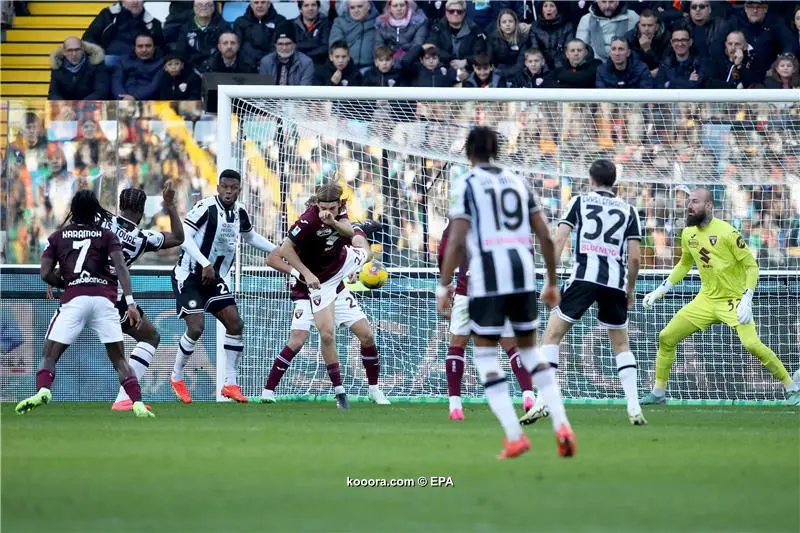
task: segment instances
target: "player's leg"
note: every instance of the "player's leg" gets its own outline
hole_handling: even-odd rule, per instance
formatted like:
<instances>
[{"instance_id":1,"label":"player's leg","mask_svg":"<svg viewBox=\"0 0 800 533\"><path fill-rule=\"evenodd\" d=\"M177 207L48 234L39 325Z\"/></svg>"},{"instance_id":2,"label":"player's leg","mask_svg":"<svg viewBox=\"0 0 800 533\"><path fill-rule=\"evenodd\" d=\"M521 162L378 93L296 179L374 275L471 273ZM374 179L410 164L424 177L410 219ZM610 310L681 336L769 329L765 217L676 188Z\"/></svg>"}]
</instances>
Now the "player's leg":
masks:
<instances>
[{"instance_id":1,"label":"player's leg","mask_svg":"<svg viewBox=\"0 0 800 533\"><path fill-rule=\"evenodd\" d=\"M759 359L764 366L772 375L782 383L785 389L787 397L787 403L790 405L800 405L800 390L774 351L763 343L758 336L755 326L755 322L752 320L747 324L738 324L735 328L743 347L750 353Z\"/></svg>"},{"instance_id":2,"label":"player's leg","mask_svg":"<svg viewBox=\"0 0 800 533\"><path fill-rule=\"evenodd\" d=\"M324 308L314 312L314 322L320 336L321 353L326 366L327 371L333 386L338 408L344 409L349 408L349 404L342 382L341 372L335 342L334 305L331 304Z\"/></svg>"},{"instance_id":3,"label":"player's leg","mask_svg":"<svg viewBox=\"0 0 800 533\"><path fill-rule=\"evenodd\" d=\"M514 334L509 322L507 322L503 333L499 341L501 348L505 351L508 356L510 365L522 392L523 406L523 410L526 412L533 408L535 404L533 390L532 379L530 374L522 363Z\"/></svg>"},{"instance_id":4,"label":"player's leg","mask_svg":"<svg viewBox=\"0 0 800 533\"><path fill-rule=\"evenodd\" d=\"M160 343L160 335L143 311L139 310L143 321L138 328L131 326L128 320L126 308L120 319L123 332L138 342L129 356L129 362L140 384L155 355L157 349ZM120 387L117 398L112 406L112 410L126 411L132 409L132 401L127 394L124 388Z\"/></svg>"},{"instance_id":5,"label":"player's leg","mask_svg":"<svg viewBox=\"0 0 800 533\"><path fill-rule=\"evenodd\" d=\"M226 372L225 383L221 391L221 395L241 403L247 403L247 399L243 394L237 382L237 371L244 349L243 334L244 324L239 312L235 302L212 312L225 328L225 335L223 344L226 360Z\"/></svg>"},{"instance_id":6,"label":"player's leg","mask_svg":"<svg viewBox=\"0 0 800 533\"><path fill-rule=\"evenodd\" d=\"M204 312L206 301L200 287L200 281L192 277L179 281L173 274L172 279L173 291L176 298L176 314L186 322L186 330L179 340L172 373L170 377L170 384L178 399L183 403L192 403L192 398L184 379L184 368L193 354L197 343L204 331Z\"/></svg>"},{"instance_id":7,"label":"player's leg","mask_svg":"<svg viewBox=\"0 0 800 533\"><path fill-rule=\"evenodd\" d=\"M548 407L552 424L556 435L559 456L570 457L576 453L576 439L567 417L555 370L536 348L536 330L539 324L536 294L532 293L519 293L505 297L505 312L508 317L515 332L522 362L532 375L533 382Z\"/></svg>"},{"instance_id":8,"label":"player's leg","mask_svg":"<svg viewBox=\"0 0 800 533\"><path fill-rule=\"evenodd\" d=\"M43 349L43 357L39 369L36 374L36 385L37 393L33 396L19 402L16 406L16 413L23 414L35 408L48 403L52 398L51 388L55 377L55 370L57 362L68 346L48 339L45 341Z\"/></svg>"},{"instance_id":9,"label":"player's leg","mask_svg":"<svg viewBox=\"0 0 800 533\"><path fill-rule=\"evenodd\" d=\"M365 317L350 325L351 332L359 339L362 362L367 377L368 387L368 395L370 400L379 405L390 405L391 403L386 397L380 388L378 384L380 373L380 365L377 345L376 345L372 328L369 322Z\"/></svg>"},{"instance_id":10,"label":"player's leg","mask_svg":"<svg viewBox=\"0 0 800 533\"><path fill-rule=\"evenodd\" d=\"M274 361L265 382L260 398L263 403L274 403L277 401L274 392L285 373L288 369L294 357L302 348L307 341L310 334L310 319L308 329L303 329L303 326L298 324L293 320L289 338L286 344Z\"/></svg>"},{"instance_id":11,"label":"player's leg","mask_svg":"<svg viewBox=\"0 0 800 533\"><path fill-rule=\"evenodd\" d=\"M465 352L470 336L469 299L466 295L455 295L451 312L449 329L450 339L445 362L445 370L448 388L449 404L449 420L459 421L464 419L463 408L461 398L461 390L465 365Z\"/></svg>"}]
</instances>

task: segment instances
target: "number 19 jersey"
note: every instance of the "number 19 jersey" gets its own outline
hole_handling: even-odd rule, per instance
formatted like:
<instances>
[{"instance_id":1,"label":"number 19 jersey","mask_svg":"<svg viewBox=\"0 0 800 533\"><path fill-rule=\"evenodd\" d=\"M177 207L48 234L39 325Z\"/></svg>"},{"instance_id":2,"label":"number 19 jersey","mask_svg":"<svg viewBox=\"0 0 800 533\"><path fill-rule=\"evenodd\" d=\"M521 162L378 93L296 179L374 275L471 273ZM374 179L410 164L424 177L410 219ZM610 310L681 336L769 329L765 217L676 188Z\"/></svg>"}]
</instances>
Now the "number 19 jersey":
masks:
<instances>
[{"instance_id":1,"label":"number 19 jersey","mask_svg":"<svg viewBox=\"0 0 800 533\"><path fill-rule=\"evenodd\" d=\"M467 239L469 261L469 296L474 298L536 291L532 230L529 215L541 211L541 206L533 192L522 177L501 168L487 165L474 167L465 177L451 186L449 219L464 219L470 221L470 229Z\"/></svg>"}]
</instances>

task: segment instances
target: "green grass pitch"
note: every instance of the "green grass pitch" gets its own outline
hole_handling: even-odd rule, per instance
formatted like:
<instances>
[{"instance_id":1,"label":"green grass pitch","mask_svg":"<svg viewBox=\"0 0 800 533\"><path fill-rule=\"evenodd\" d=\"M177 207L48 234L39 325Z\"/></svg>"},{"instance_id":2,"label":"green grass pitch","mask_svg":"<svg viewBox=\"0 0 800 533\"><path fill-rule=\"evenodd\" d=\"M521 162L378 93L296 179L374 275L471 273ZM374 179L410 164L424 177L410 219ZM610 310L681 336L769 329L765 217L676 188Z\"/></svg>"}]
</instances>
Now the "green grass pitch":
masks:
<instances>
[{"instance_id":1,"label":"green grass pitch","mask_svg":"<svg viewBox=\"0 0 800 533\"><path fill-rule=\"evenodd\" d=\"M299 402L273 405L155 404L156 419L140 420L127 413L111 413L109 404L50 404L19 418L10 404L2 404L2 533L37 532L311 532L595 532L796 532L800 530L800 419L798 411L784 407L662 407L645 410L650 426L630 427L622 407L571 406L569 412L578 437L578 455L570 460L557 457L549 420L527 428L534 449L516 461L497 461L502 431L485 405L467 405L465 423L448 422L444 405L397 405L386 408L357 403L348 411L337 411L331 403ZM406 478L450 476L454 486L415 488L346 487L346 478Z\"/></svg>"}]
</instances>

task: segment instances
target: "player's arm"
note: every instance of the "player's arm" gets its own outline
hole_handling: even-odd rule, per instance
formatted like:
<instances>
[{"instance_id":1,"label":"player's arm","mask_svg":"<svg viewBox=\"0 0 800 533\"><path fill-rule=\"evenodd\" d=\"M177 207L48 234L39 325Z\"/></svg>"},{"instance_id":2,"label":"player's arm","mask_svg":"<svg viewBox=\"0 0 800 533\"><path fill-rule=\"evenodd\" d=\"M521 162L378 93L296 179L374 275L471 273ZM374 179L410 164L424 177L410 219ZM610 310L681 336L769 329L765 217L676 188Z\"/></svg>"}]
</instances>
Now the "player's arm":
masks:
<instances>
[{"instance_id":1,"label":"player's arm","mask_svg":"<svg viewBox=\"0 0 800 533\"><path fill-rule=\"evenodd\" d=\"M568 225L563 223L559 223L554 240L554 249L555 257L558 261L562 256L562 254L570 235L572 228Z\"/></svg>"},{"instance_id":2,"label":"player's arm","mask_svg":"<svg viewBox=\"0 0 800 533\"><path fill-rule=\"evenodd\" d=\"M285 261L281 257L279 248L277 247L267 255L267 265L280 272L291 275L294 277L299 279L300 274L297 270L293 268Z\"/></svg>"},{"instance_id":3,"label":"player's arm","mask_svg":"<svg viewBox=\"0 0 800 533\"><path fill-rule=\"evenodd\" d=\"M577 226L580 215L580 194L572 197L566 208L560 221L559 221L554 242L556 259L560 260L565 246L572 230Z\"/></svg>"},{"instance_id":4,"label":"player's arm","mask_svg":"<svg viewBox=\"0 0 800 533\"><path fill-rule=\"evenodd\" d=\"M461 264L465 257L466 251L466 238L470 228L470 223L468 219L462 218L451 219L450 231L447 244L445 249L440 271L440 286L445 288L449 291L456 268ZM441 288L437 288L437 293L445 294Z\"/></svg>"},{"instance_id":5,"label":"player's arm","mask_svg":"<svg viewBox=\"0 0 800 533\"><path fill-rule=\"evenodd\" d=\"M673 287L681 281L692 268L694 261L689 251L686 239L686 230L684 229L681 236L681 257L679 261L673 269L669 277L655 290L647 294L643 300L643 305L645 309L649 309L668 292Z\"/></svg>"},{"instance_id":6,"label":"player's arm","mask_svg":"<svg viewBox=\"0 0 800 533\"><path fill-rule=\"evenodd\" d=\"M743 238L739 233L734 231L727 235L725 239L729 250L736 260L744 267L745 273L745 290L737 307L737 318L740 324L748 324L752 319L752 300L759 276L759 267Z\"/></svg>"},{"instance_id":7,"label":"player's arm","mask_svg":"<svg viewBox=\"0 0 800 533\"><path fill-rule=\"evenodd\" d=\"M202 267L202 277L201 282L204 284L211 284L216 278L216 274L210 260L203 255L196 242L195 238L199 230L207 223L208 217L208 210L202 202L191 209L182 223L185 238L181 246L184 251L196 262Z\"/></svg>"},{"instance_id":8,"label":"player's arm","mask_svg":"<svg viewBox=\"0 0 800 533\"><path fill-rule=\"evenodd\" d=\"M353 226L348 218L342 218L337 220L331 216L329 217L321 217L321 220L326 224L330 226L338 233L343 237L352 238L355 234Z\"/></svg>"},{"instance_id":9,"label":"player's arm","mask_svg":"<svg viewBox=\"0 0 800 533\"><path fill-rule=\"evenodd\" d=\"M550 235L550 231L541 209L533 211L532 209L530 216L531 227L538 240L541 252L544 259L547 275L541 295L542 301L550 307L554 307L558 305L560 298L557 288L557 280L556 276L557 258L553 241Z\"/></svg>"},{"instance_id":10,"label":"player's arm","mask_svg":"<svg viewBox=\"0 0 800 533\"><path fill-rule=\"evenodd\" d=\"M63 289L65 285L64 279L56 272L56 260L51 256L47 255L47 249L41 258L40 269L40 276L42 280L50 286Z\"/></svg>"},{"instance_id":11,"label":"player's arm","mask_svg":"<svg viewBox=\"0 0 800 533\"><path fill-rule=\"evenodd\" d=\"M240 233L244 241L254 247L269 254L278 247L276 245L255 231L250 219L249 215L243 207L239 207Z\"/></svg>"},{"instance_id":12,"label":"player's arm","mask_svg":"<svg viewBox=\"0 0 800 533\"><path fill-rule=\"evenodd\" d=\"M115 269L118 280L123 292L124 298L128 308L128 313L130 324L138 329L142 321L132 294L132 287L129 272L117 238L111 234L110 237L112 243L109 249L109 256Z\"/></svg>"},{"instance_id":13,"label":"player's arm","mask_svg":"<svg viewBox=\"0 0 800 533\"><path fill-rule=\"evenodd\" d=\"M288 262L289 266L296 270L302 275L310 289L318 289L320 285L320 281L304 264L297 253L295 244L290 238L286 238L281 245L279 249L280 256Z\"/></svg>"},{"instance_id":14,"label":"player's arm","mask_svg":"<svg viewBox=\"0 0 800 533\"><path fill-rule=\"evenodd\" d=\"M175 192L169 179L165 184L162 194L163 202L163 206L167 211L170 221L170 232L161 232L161 243L158 249L170 249L181 245L184 241L185 234L183 225L175 207L174 202Z\"/></svg>"},{"instance_id":15,"label":"player's arm","mask_svg":"<svg viewBox=\"0 0 800 533\"><path fill-rule=\"evenodd\" d=\"M627 283L628 309L632 307L635 300L635 288L641 262L641 250L640 241L637 239L630 239L628 242L628 249L627 260L628 270Z\"/></svg>"}]
</instances>

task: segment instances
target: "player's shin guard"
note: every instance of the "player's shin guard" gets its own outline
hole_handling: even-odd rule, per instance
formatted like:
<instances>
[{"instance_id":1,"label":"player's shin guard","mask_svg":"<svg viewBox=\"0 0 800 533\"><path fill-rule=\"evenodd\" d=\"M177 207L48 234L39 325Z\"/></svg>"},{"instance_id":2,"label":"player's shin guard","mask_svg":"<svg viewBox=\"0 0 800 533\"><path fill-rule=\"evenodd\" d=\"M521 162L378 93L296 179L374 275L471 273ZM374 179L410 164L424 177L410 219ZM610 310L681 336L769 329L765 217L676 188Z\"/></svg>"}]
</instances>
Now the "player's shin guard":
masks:
<instances>
[{"instance_id":1,"label":"player's shin guard","mask_svg":"<svg viewBox=\"0 0 800 533\"><path fill-rule=\"evenodd\" d=\"M616 354L616 363L619 376L625 394L629 414L641 411L638 398L638 371L635 358L632 352L629 351Z\"/></svg>"},{"instance_id":2,"label":"player's shin guard","mask_svg":"<svg viewBox=\"0 0 800 533\"><path fill-rule=\"evenodd\" d=\"M475 365L483 385L490 408L497 418L504 430L508 440L513 441L519 438L522 433L518 423L513 404L509 393L509 389L505 374L499 364L494 347L475 347L474 352Z\"/></svg>"},{"instance_id":3,"label":"player's shin guard","mask_svg":"<svg viewBox=\"0 0 800 533\"><path fill-rule=\"evenodd\" d=\"M366 373L368 385L377 386L380 372L380 365L377 346L373 344L372 346L362 346L361 349L362 364Z\"/></svg>"},{"instance_id":4,"label":"player's shin guard","mask_svg":"<svg viewBox=\"0 0 800 533\"><path fill-rule=\"evenodd\" d=\"M196 341L192 339L185 333L184 333L179 341L175 359L173 372L171 378L174 381L179 381L183 380L183 371L188 361L194 353Z\"/></svg>"},{"instance_id":5,"label":"player's shin guard","mask_svg":"<svg viewBox=\"0 0 800 533\"><path fill-rule=\"evenodd\" d=\"M43 388L51 389L51 387L55 377L55 372L48 369L40 369L36 375L36 385L37 391Z\"/></svg>"},{"instance_id":6,"label":"player's shin guard","mask_svg":"<svg viewBox=\"0 0 800 533\"><path fill-rule=\"evenodd\" d=\"M456 397L460 397L461 393L462 380L464 371L464 348L451 346L448 349L445 366L448 390L448 394L451 398Z\"/></svg>"},{"instance_id":7,"label":"player's shin guard","mask_svg":"<svg viewBox=\"0 0 800 533\"><path fill-rule=\"evenodd\" d=\"M523 392L532 390L532 381L530 373L525 367L522 361L520 352L515 345L507 351L511 368L520 387Z\"/></svg>"},{"instance_id":8,"label":"player's shin guard","mask_svg":"<svg viewBox=\"0 0 800 533\"><path fill-rule=\"evenodd\" d=\"M141 389L138 380L135 376L130 376L126 378L121 380L121 385L132 402L141 402L142 399L141 394Z\"/></svg>"},{"instance_id":9,"label":"player's shin guard","mask_svg":"<svg viewBox=\"0 0 800 533\"><path fill-rule=\"evenodd\" d=\"M156 352L156 348L150 344L145 342L139 342L132 351L129 359L129 363L133 370L140 385L143 377L154 357ZM115 402L118 402L130 399L127 394L124 388L121 386Z\"/></svg>"},{"instance_id":10,"label":"player's shin guard","mask_svg":"<svg viewBox=\"0 0 800 533\"><path fill-rule=\"evenodd\" d=\"M558 430L561 425L568 422L560 391L555 374L555 370L551 367L540 369L534 369L533 376L533 381L548 407L554 430Z\"/></svg>"},{"instance_id":11,"label":"player's shin guard","mask_svg":"<svg viewBox=\"0 0 800 533\"><path fill-rule=\"evenodd\" d=\"M288 369L292 360L297 353L288 346L285 346L273 363L271 369L265 382L264 389L274 391L285 373Z\"/></svg>"},{"instance_id":12,"label":"player's shin guard","mask_svg":"<svg viewBox=\"0 0 800 533\"><path fill-rule=\"evenodd\" d=\"M224 340L224 349L226 357L226 370L225 385L237 385L237 368L244 350L242 335L232 335L226 333Z\"/></svg>"}]
</instances>

